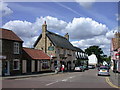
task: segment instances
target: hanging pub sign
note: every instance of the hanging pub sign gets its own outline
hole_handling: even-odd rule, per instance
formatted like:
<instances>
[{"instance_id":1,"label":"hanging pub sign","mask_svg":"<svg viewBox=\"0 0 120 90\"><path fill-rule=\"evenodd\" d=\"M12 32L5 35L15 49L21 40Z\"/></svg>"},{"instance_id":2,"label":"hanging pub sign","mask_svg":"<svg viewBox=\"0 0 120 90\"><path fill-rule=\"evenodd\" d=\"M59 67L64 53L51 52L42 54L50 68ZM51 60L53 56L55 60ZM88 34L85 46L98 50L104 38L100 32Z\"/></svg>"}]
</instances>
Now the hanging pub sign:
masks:
<instances>
[{"instance_id":1,"label":"hanging pub sign","mask_svg":"<svg viewBox=\"0 0 120 90\"><path fill-rule=\"evenodd\" d=\"M48 49L49 51L53 51L54 50L54 46L49 46Z\"/></svg>"}]
</instances>

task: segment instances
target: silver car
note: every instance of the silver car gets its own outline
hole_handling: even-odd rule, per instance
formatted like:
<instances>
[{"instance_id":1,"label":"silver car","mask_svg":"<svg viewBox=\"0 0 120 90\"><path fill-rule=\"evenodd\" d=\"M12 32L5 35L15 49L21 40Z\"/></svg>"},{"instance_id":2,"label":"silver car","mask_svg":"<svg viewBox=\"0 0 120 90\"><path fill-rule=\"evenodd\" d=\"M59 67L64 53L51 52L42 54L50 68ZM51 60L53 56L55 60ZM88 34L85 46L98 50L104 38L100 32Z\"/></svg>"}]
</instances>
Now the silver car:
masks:
<instances>
[{"instance_id":1,"label":"silver car","mask_svg":"<svg viewBox=\"0 0 120 90\"><path fill-rule=\"evenodd\" d=\"M99 66L98 72L98 76L103 75L105 75L110 76L109 72L109 68L105 66L101 66L100 68Z\"/></svg>"}]
</instances>

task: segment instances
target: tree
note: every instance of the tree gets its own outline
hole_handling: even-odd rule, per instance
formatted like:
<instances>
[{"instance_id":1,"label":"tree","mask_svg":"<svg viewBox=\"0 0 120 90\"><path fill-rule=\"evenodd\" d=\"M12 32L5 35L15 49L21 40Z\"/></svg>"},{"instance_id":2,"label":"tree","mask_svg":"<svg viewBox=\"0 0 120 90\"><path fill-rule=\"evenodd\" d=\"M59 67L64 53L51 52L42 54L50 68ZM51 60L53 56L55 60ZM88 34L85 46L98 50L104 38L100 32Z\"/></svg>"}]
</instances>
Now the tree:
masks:
<instances>
[{"instance_id":1,"label":"tree","mask_svg":"<svg viewBox=\"0 0 120 90\"><path fill-rule=\"evenodd\" d=\"M104 53L103 53L102 49L98 46L94 46L96 45L92 46L88 47L90 48L85 49L85 53L88 53L86 54L91 55L93 52L95 54L98 59L98 63L103 62L102 57Z\"/></svg>"}]
</instances>

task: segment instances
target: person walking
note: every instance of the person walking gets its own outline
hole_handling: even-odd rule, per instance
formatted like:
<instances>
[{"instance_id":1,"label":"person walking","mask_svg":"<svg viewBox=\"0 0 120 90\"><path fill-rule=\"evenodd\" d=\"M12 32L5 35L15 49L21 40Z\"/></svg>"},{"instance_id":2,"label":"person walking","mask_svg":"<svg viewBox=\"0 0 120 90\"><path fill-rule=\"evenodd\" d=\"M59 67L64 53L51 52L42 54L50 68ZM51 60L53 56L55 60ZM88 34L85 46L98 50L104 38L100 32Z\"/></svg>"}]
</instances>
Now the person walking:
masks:
<instances>
[{"instance_id":1,"label":"person walking","mask_svg":"<svg viewBox=\"0 0 120 90\"><path fill-rule=\"evenodd\" d=\"M61 68L62 73L63 73L65 66L63 64Z\"/></svg>"}]
</instances>

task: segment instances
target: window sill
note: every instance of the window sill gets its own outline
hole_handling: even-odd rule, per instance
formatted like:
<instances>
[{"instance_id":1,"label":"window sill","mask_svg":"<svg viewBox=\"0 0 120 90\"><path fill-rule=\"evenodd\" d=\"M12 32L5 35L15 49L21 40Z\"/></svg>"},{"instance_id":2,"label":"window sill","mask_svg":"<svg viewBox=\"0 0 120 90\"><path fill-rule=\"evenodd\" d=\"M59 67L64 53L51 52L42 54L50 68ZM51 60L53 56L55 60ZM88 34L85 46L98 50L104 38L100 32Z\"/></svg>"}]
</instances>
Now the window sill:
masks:
<instances>
[{"instance_id":1,"label":"window sill","mask_svg":"<svg viewBox=\"0 0 120 90\"><path fill-rule=\"evenodd\" d=\"M21 70L19 69L12 69L15 70Z\"/></svg>"}]
</instances>

